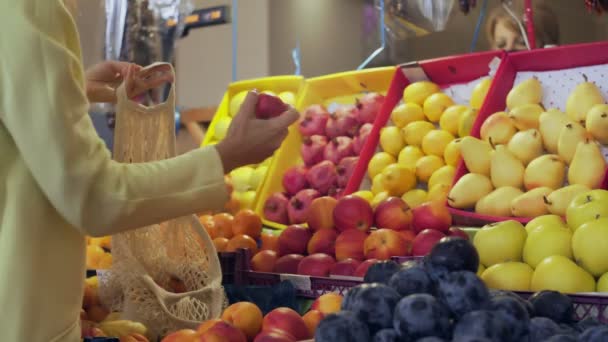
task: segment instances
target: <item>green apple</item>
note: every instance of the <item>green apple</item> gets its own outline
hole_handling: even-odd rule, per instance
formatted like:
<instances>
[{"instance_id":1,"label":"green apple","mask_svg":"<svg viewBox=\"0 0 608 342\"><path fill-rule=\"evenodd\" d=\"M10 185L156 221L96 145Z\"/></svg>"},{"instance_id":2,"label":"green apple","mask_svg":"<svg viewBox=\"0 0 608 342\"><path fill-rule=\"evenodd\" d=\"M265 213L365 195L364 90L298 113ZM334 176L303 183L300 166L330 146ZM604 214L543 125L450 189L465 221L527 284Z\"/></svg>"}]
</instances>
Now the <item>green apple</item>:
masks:
<instances>
[{"instance_id":1,"label":"green apple","mask_svg":"<svg viewBox=\"0 0 608 342\"><path fill-rule=\"evenodd\" d=\"M580 226L574 233L572 239L572 246L575 259L580 266L596 277L600 276L608 271L608 218L601 218L586 223Z\"/></svg>"},{"instance_id":2,"label":"green apple","mask_svg":"<svg viewBox=\"0 0 608 342\"><path fill-rule=\"evenodd\" d=\"M505 262L513 261L517 262L522 260L522 253L527 234L522 224L513 220L509 220L496 223L489 224L481 228L475 235L473 243L479 254L480 262L487 267L497 264Z\"/></svg>"},{"instance_id":3,"label":"green apple","mask_svg":"<svg viewBox=\"0 0 608 342\"><path fill-rule=\"evenodd\" d=\"M564 228L568 228L565 222L560 216L556 215L543 215L535 218L528 222L525 227L526 231L528 234L538 227L543 226L560 226Z\"/></svg>"},{"instance_id":4,"label":"green apple","mask_svg":"<svg viewBox=\"0 0 608 342\"><path fill-rule=\"evenodd\" d=\"M595 279L587 272L571 260L563 256L551 256L543 260L536 268L532 276L531 285L531 290L535 292L545 290L552 290L567 294L585 292L594 292L596 288Z\"/></svg>"},{"instance_id":5,"label":"green apple","mask_svg":"<svg viewBox=\"0 0 608 342\"><path fill-rule=\"evenodd\" d=\"M572 239L572 233L570 229L565 228L555 225L539 226L529 233L526 240L523 251L523 261L535 269L539 263L547 257L557 255L565 256L570 259L572 258L572 249L571 245Z\"/></svg>"},{"instance_id":6,"label":"green apple","mask_svg":"<svg viewBox=\"0 0 608 342\"><path fill-rule=\"evenodd\" d=\"M575 232L579 227L587 222L604 217L608 217L608 191L599 189L583 193L575 197L570 204L567 210L566 215L568 226Z\"/></svg>"},{"instance_id":7,"label":"green apple","mask_svg":"<svg viewBox=\"0 0 608 342\"><path fill-rule=\"evenodd\" d=\"M482 273L481 278L489 288L510 291L530 291L530 286L531 280L534 270L527 264L519 262L505 262L507 263L496 264L488 268Z\"/></svg>"}]
</instances>

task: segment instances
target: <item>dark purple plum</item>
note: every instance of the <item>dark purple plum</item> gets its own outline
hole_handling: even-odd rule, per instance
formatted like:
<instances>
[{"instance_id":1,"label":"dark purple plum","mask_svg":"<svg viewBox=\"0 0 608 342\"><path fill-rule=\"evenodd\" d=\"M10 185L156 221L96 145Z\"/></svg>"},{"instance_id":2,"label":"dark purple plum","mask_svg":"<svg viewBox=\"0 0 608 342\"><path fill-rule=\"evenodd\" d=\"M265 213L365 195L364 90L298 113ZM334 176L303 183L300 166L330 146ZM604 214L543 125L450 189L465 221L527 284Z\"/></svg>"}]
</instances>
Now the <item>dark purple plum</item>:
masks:
<instances>
[{"instance_id":1,"label":"dark purple plum","mask_svg":"<svg viewBox=\"0 0 608 342\"><path fill-rule=\"evenodd\" d=\"M451 272L456 271L466 271L477 272L479 264L479 256L476 249L471 242L460 237L445 237L440 240L432 249L428 256L428 260L431 266L435 268L443 268Z\"/></svg>"},{"instance_id":2,"label":"dark purple plum","mask_svg":"<svg viewBox=\"0 0 608 342\"><path fill-rule=\"evenodd\" d=\"M364 277L364 283L381 283L387 285L392 275L399 271L402 267L394 261L390 260L386 260L375 263L369 267Z\"/></svg>"},{"instance_id":3,"label":"dark purple plum","mask_svg":"<svg viewBox=\"0 0 608 342\"><path fill-rule=\"evenodd\" d=\"M521 341L522 337L528 333L528 326L530 318L527 310L521 303L520 301L510 296L500 296L498 297L491 298L489 307L488 309L496 312L503 317L503 319L510 325L510 335L509 340L515 342Z\"/></svg>"},{"instance_id":4,"label":"dark purple plum","mask_svg":"<svg viewBox=\"0 0 608 342\"><path fill-rule=\"evenodd\" d=\"M557 323L568 323L572 322L574 315L574 311L572 299L566 295L560 293L556 291L545 290L536 293L529 298L529 300L534 309L535 315L538 317L545 317L549 318Z\"/></svg>"},{"instance_id":5,"label":"dark purple plum","mask_svg":"<svg viewBox=\"0 0 608 342\"><path fill-rule=\"evenodd\" d=\"M608 341L608 326L603 325L599 326L592 327L584 331L579 337L578 342L599 342Z\"/></svg>"},{"instance_id":6,"label":"dark purple plum","mask_svg":"<svg viewBox=\"0 0 608 342\"><path fill-rule=\"evenodd\" d=\"M341 310L346 311L350 311L352 308L352 304L360 291L364 288L370 286L370 284L363 284L356 286L349 289L344 296L341 305Z\"/></svg>"},{"instance_id":7,"label":"dark purple plum","mask_svg":"<svg viewBox=\"0 0 608 342\"><path fill-rule=\"evenodd\" d=\"M546 317L535 317L530 320L529 327L529 341L544 341L549 338L560 333L560 329L559 325L552 320Z\"/></svg>"},{"instance_id":8,"label":"dark purple plum","mask_svg":"<svg viewBox=\"0 0 608 342\"><path fill-rule=\"evenodd\" d=\"M397 331L393 329L382 329L375 334L373 340L372 338L372 342L400 342L401 338Z\"/></svg>"},{"instance_id":9,"label":"dark purple plum","mask_svg":"<svg viewBox=\"0 0 608 342\"><path fill-rule=\"evenodd\" d=\"M421 267L409 267L411 268L406 268L399 271L392 276L389 282L389 286L396 290L401 296L407 296L412 294L423 293L434 294L435 288L433 283L426 271Z\"/></svg>"},{"instance_id":10,"label":"dark purple plum","mask_svg":"<svg viewBox=\"0 0 608 342\"><path fill-rule=\"evenodd\" d=\"M563 334L559 334L553 336L548 339L544 340L544 342L577 342L577 337L571 335Z\"/></svg>"},{"instance_id":11,"label":"dark purple plum","mask_svg":"<svg viewBox=\"0 0 608 342\"><path fill-rule=\"evenodd\" d=\"M393 322L395 330L397 330L401 336L414 340L425 337L434 336L443 338L449 337L450 325L449 313L436 298L428 294L415 294L406 297L400 300L396 308Z\"/></svg>"},{"instance_id":12,"label":"dark purple plum","mask_svg":"<svg viewBox=\"0 0 608 342\"><path fill-rule=\"evenodd\" d=\"M453 335L453 342L459 342L482 341L485 339L492 341L506 341L508 336L509 326L497 312L486 310L479 310L470 312L461 317L454 328Z\"/></svg>"},{"instance_id":13,"label":"dark purple plum","mask_svg":"<svg viewBox=\"0 0 608 342\"><path fill-rule=\"evenodd\" d=\"M360 320L368 325L371 334L374 334L380 330L392 327L393 315L395 308L401 297L394 289L384 284L374 283L360 289L350 304L350 309L356 316Z\"/></svg>"},{"instance_id":14,"label":"dark purple plum","mask_svg":"<svg viewBox=\"0 0 608 342\"><path fill-rule=\"evenodd\" d=\"M577 322L575 325L576 330L580 333L590 328L598 326L602 326L602 323L595 317L593 317L589 316Z\"/></svg>"},{"instance_id":15,"label":"dark purple plum","mask_svg":"<svg viewBox=\"0 0 608 342\"><path fill-rule=\"evenodd\" d=\"M435 336L429 336L431 337L426 337L416 340L416 342L445 342L447 341L443 339Z\"/></svg>"},{"instance_id":16,"label":"dark purple plum","mask_svg":"<svg viewBox=\"0 0 608 342\"><path fill-rule=\"evenodd\" d=\"M369 342L371 338L368 327L356 317L353 313L346 311L342 311L327 316L320 322L315 333L315 342Z\"/></svg>"},{"instance_id":17,"label":"dark purple plum","mask_svg":"<svg viewBox=\"0 0 608 342\"><path fill-rule=\"evenodd\" d=\"M501 290L490 289L490 298L505 296L518 300L526 309L528 311L529 317L531 317L535 316L533 307L531 303L515 293L514 292Z\"/></svg>"},{"instance_id":18,"label":"dark purple plum","mask_svg":"<svg viewBox=\"0 0 608 342\"><path fill-rule=\"evenodd\" d=\"M489 303L489 295L487 287L475 273L468 271L459 271L447 274L446 278L440 281L437 291L440 299L447 307L454 316L458 318L469 312L484 309Z\"/></svg>"}]
</instances>

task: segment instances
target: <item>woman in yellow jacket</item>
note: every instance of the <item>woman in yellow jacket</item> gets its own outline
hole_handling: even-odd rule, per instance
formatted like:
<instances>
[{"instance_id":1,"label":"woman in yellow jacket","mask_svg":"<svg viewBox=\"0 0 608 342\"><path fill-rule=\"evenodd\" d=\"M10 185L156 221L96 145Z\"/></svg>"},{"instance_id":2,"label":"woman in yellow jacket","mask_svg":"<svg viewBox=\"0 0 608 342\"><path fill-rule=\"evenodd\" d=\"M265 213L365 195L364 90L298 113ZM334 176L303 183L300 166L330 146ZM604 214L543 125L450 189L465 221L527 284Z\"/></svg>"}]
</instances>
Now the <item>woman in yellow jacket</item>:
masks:
<instances>
[{"instance_id":1,"label":"woman in yellow jacket","mask_svg":"<svg viewBox=\"0 0 608 342\"><path fill-rule=\"evenodd\" d=\"M63 0L2 0L0 4L0 17L3 27L0 31L0 342L72 342L80 340L79 317L85 268L85 235L100 236L116 233L199 211L222 208L228 197L223 174L238 166L259 162L271 155L287 134L287 127L299 117L293 109L272 120L256 120L253 113L258 96L254 93L249 94L224 141L214 147L205 148L165 161L130 165L114 162L104 144L97 135L87 113L90 101L113 101L114 96L107 86L113 84L116 68L121 69L132 91L143 90L153 87L162 79L147 81L134 68L114 63L104 63L85 75L82 65L78 34L74 21Z\"/></svg>"}]
</instances>

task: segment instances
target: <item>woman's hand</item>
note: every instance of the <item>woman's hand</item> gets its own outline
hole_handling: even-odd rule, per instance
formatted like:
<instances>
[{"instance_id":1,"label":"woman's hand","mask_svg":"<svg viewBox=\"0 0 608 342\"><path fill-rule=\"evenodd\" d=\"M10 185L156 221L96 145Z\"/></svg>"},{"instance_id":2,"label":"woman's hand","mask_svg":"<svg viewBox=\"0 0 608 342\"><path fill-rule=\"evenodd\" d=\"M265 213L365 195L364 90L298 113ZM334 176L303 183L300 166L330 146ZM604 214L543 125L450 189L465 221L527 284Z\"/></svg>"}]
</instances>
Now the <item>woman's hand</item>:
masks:
<instances>
[{"instance_id":1,"label":"woman's hand","mask_svg":"<svg viewBox=\"0 0 608 342\"><path fill-rule=\"evenodd\" d=\"M260 163L269 157L278 149L288 133L288 127L299 119L299 114L295 109L291 108L277 117L265 120L256 118L255 111L258 98L258 92L252 91L246 97L238 113L232 121L225 138L216 145L216 148L222 161L225 174L238 167L247 165Z\"/></svg>"},{"instance_id":2,"label":"woman's hand","mask_svg":"<svg viewBox=\"0 0 608 342\"><path fill-rule=\"evenodd\" d=\"M85 73L86 89L87 97L91 103L116 103L116 89L122 82L126 80L126 87L128 98L133 98L149 90L159 86L166 82L174 82L172 73L167 70L156 68L153 70L144 70L142 73L142 67L132 63L116 61L106 61L95 65L88 69ZM169 68L169 65L164 68Z\"/></svg>"}]
</instances>

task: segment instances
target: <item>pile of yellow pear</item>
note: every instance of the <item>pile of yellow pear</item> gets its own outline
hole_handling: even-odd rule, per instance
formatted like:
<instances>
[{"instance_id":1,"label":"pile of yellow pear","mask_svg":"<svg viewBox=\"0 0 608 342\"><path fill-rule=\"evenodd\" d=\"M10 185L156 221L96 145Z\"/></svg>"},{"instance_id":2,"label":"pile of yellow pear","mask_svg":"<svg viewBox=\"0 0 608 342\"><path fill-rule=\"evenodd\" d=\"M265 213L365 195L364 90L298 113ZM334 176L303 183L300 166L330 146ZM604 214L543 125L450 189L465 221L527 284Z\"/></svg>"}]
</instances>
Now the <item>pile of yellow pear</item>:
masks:
<instances>
[{"instance_id":1,"label":"pile of yellow pear","mask_svg":"<svg viewBox=\"0 0 608 342\"><path fill-rule=\"evenodd\" d=\"M576 86L567 99L566 113L556 109L545 110L542 106L543 91L540 82L535 78L530 78L513 87L506 99L507 111L495 113L488 117L481 127L480 138L464 137L460 144L460 152L469 173L459 179L449 193L448 202L452 208L473 209L479 214L501 217L535 217L547 214L564 215L567 207L576 195L600 187L606 171L606 163L599 144L608 144L608 107L599 90L593 83L586 81Z\"/></svg>"},{"instance_id":2,"label":"pile of yellow pear","mask_svg":"<svg viewBox=\"0 0 608 342\"><path fill-rule=\"evenodd\" d=\"M474 244L480 256L480 276L490 288L517 291L531 291L552 290L564 293L596 292L608 292L608 190L592 190L578 195L567 208L567 221L556 215L545 215L537 217L524 226L519 222L512 220L486 225L477 232L474 238Z\"/></svg>"},{"instance_id":3,"label":"pile of yellow pear","mask_svg":"<svg viewBox=\"0 0 608 342\"><path fill-rule=\"evenodd\" d=\"M238 207L234 210L249 209L253 209L254 201L256 197L256 192L264 179L268 170L270 159L268 159L261 164L254 166L247 166L235 169L229 175L233 189L232 196L232 200L238 203ZM223 140L226 135L232 119L238 112L248 92L249 91L242 91L231 97L229 107L229 116L218 119L214 126L214 139L217 141ZM296 98L295 93L287 91L277 94L271 91L262 91L273 96L278 96L282 101L294 107Z\"/></svg>"},{"instance_id":4,"label":"pile of yellow pear","mask_svg":"<svg viewBox=\"0 0 608 342\"><path fill-rule=\"evenodd\" d=\"M396 107L391 114L391 123L381 130L379 140L381 151L376 153L368 164L368 174L372 182L371 191L364 192L363 197L369 197L373 207L389 196L399 196L412 208L428 201L446 201L455 173L455 169L460 159L459 146L463 137L468 135L476 118L478 110L483 102L491 83L491 78L484 78L475 86L468 106L457 104L447 94L443 93L438 85L429 81L414 82L403 90L403 102Z\"/></svg>"}]
</instances>

